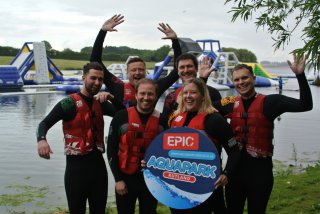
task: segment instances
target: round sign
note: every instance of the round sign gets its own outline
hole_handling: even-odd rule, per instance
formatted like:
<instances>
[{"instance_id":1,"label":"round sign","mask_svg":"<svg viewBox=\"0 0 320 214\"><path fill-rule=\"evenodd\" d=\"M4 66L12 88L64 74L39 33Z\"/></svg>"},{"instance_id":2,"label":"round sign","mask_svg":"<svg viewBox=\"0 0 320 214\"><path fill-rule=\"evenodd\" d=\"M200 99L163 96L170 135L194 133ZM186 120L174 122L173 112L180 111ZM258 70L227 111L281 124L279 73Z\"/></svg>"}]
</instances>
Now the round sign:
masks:
<instances>
[{"instance_id":1,"label":"round sign","mask_svg":"<svg viewBox=\"0 0 320 214\"><path fill-rule=\"evenodd\" d=\"M188 209L196 206L200 204L210 197L214 190L214 184L220 175L220 159L217 150L212 142L206 135L199 131L188 127L178 127L169 129L163 132L155 138L149 146L145 155L146 166L144 170L144 178L148 188L152 195L160 202L169 207L177 209Z\"/></svg>"}]
</instances>

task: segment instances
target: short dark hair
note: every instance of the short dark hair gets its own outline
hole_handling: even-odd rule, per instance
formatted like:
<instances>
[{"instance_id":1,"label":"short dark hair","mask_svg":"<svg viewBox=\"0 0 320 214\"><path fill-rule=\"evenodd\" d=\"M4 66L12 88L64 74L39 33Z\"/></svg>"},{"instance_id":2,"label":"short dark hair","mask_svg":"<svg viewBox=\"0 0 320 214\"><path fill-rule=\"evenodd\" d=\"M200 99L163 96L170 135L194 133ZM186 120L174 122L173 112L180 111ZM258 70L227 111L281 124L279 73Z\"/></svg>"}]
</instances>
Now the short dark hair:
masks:
<instances>
[{"instance_id":1,"label":"short dark hair","mask_svg":"<svg viewBox=\"0 0 320 214\"><path fill-rule=\"evenodd\" d=\"M241 69L245 69L249 70L250 73L253 77L254 75L254 74L252 66L250 66L246 64L239 64L235 66L232 72L233 75L233 72Z\"/></svg>"},{"instance_id":2,"label":"short dark hair","mask_svg":"<svg viewBox=\"0 0 320 214\"><path fill-rule=\"evenodd\" d=\"M85 64L83 68L83 75L89 74L88 73L91 68L92 69L99 70L103 71L103 68L101 64L97 62L90 62L86 64Z\"/></svg>"},{"instance_id":3,"label":"short dark hair","mask_svg":"<svg viewBox=\"0 0 320 214\"><path fill-rule=\"evenodd\" d=\"M143 59L142 59L138 57L132 57L134 58L130 58L127 63L127 66L132 63L137 62L142 62L145 66L146 64Z\"/></svg>"},{"instance_id":4,"label":"short dark hair","mask_svg":"<svg viewBox=\"0 0 320 214\"><path fill-rule=\"evenodd\" d=\"M135 86L135 93L137 94L139 86L142 84L149 84L154 85L157 97L158 95L158 86L156 82L154 80L146 78L143 78L139 80Z\"/></svg>"},{"instance_id":5,"label":"short dark hair","mask_svg":"<svg viewBox=\"0 0 320 214\"><path fill-rule=\"evenodd\" d=\"M194 65L197 71L198 67L198 61L195 55L194 55L190 53L183 53L185 54L181 54L176 60L176 67L178 68L179 61L184 60L192 59L190 60L192 60Z\"/></svg>"}]
</instances>

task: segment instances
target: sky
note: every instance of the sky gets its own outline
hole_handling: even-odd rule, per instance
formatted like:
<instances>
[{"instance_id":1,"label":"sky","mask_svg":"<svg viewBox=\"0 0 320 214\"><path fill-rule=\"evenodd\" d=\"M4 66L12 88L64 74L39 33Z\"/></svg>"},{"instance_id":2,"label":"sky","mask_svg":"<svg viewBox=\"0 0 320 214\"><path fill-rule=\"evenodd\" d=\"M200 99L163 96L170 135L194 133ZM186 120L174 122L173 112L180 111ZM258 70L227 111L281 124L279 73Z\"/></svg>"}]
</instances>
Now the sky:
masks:
<instances>
[{"instance_id":1,"label":"sky","mask_svg":"<svg viewBox=\"0 0 320 214\"><path fill-rule=\"evenodd\" d=\"M61 51L67 47L78 52L82 47L92 46L102 24L115 14L122 14L125 18L125 22L115 28L119 31L108 33L104 45L117 46L127 46L133 48L154 50L164 45L171 45L170 40L162 40L163 34L157 28L159 22L168 23L180 37L185 37L193 39L215 39L220 41L222 47L244 48L249 50L257 56L259 62L264 60L273 61L285 61L292 58L290 51L303 46L300 38L295 35L291 38L291 42L281 50L274 51L272 36L262 29L257 30L253 19L246 22L239 19L235 23L231 22L232 13L228 13L233 5L233 3L224 4L224 0L130 0L56 0L52 1L34 0L3 0L1 4L0 24L1 28L0 39L0 46L8 46L19 48L26 42L37 42L45 40L49 42L54 49Z\"/></svg>"}]
</instances>

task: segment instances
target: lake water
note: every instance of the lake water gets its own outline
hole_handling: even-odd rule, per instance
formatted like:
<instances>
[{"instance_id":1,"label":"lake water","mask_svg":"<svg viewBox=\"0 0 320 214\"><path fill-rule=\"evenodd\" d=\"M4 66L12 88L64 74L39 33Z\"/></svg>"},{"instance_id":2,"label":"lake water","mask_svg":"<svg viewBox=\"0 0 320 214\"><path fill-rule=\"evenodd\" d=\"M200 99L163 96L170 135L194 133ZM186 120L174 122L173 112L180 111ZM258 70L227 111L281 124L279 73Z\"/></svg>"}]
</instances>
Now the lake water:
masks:
<instances>
[{"instance_id":1,"label":"lake water","mask_svg":"<svg viewBox=\"0 0 320 214\"><path fill-rule=\"evenodd\" d=\"M36 130L38 124L57 102L67 96L63 94L37 94L33 95L0 96L0 199L0 213L25 212L29 213L36 210L41 213L46 212L55 207L67 207L63 181L65 166L65 157L63 154L63 138L60 121L48 131L47 139L53 151L50 161L39 157L37 153ZM275 120L275 150L274 158L281 161L286 164L295 164L296 159L298 164L311 164L320 159L319 129L320 119L320 110L319 106L320 98L320 87L311 86L315 108L311 111L303 113L286 113L282 115L280 120ZM294 90L298 88L297 87L296 79L289 80L287 89L282 94L292 97L299 98L299 92ZM12 196L16 199L22 200L26 198L35 200L32 202L26 202L17 207L12 206L4 199L8 196ZM109 193L110 197L109 201L113 201L114 182L111 171L108 168L109 176ZM257 91L265 94L278 93L277 88L257 88ZM221 92L223 96L234 94L234 90ZM111 118L105 117L106 124L105 131L108 134L108 125ZM160 109L161 103L156 107Z\"/></svg>"}]
</instances>

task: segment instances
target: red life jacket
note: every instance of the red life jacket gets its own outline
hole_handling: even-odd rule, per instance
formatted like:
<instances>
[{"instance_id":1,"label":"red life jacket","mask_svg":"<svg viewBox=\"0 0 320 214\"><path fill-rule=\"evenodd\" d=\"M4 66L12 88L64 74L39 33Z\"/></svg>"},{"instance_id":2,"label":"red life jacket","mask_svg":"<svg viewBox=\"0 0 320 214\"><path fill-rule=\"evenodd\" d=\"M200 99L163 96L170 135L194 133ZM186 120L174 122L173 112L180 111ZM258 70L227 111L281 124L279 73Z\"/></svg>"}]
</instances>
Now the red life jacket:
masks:
<instances>
[{"instance_id":1,"label":"red life jacket","mask_svg":"<svg viewBox=\"0 0 320 214\"><path fill-rule=\"evenodd\" d=\"M122 135L120 139L119 154L118 153L119 159L119 163L120 169L123 173L128 174L133 174L139 169L141 164L140 162L144 157L145 152L148 147L153 139L158 135L159 129L159 122L160 112L154 110L152 114L149 118L144 128L138 114L138 113L134 107L127 108L128 114L128 129L126 133Z\"/></svg>"},{"instance_id":2,"label":"red life jacket","mask_svg":"<svg viewBox=\"0 0 320 214\"><path fill-rule=\"evenodd\" d=\"M126 107L127 109L129 106L129 102L132 101L136 101L135 92L135 90L133 86L129 83L124 83L124 96L123 103Z\"/></svg>"},{"instance_id":3,"label":"red life jacket","mask_svg":"<svg viewBox=\"0 0 320 214\"><path fill-rule=\"evenodd\" d=\"M233 108L233 112L225 116L231 119L230 125L236 137L237 142L240 143L240 150L244 145L248 153L253 157L263 157L272 156L273 152L273 145L272 141L273 137L273 132L274 124L265 117L263 113L263 107L265 95L257 94L255 99L250 106L246 113L240 96L236 97L236 99Z\"/></svg>"},{"instance_id":4,"label":"red life jacket","mask_svg":"<svg viewBox=\"0 0 320 214\"><path fill-rule=\"evenodd\" d=\"M220 155L222 149L221 145L217 142L218 141L211 136L210 136L205 132L205 128L204 123L205 125L205 119L208 114L206 113L199 113L194 117L192 118L188 125L189 128L192 128L197 130L203 133L209 137L210 139L215 145ZM174 127L182 127L184 124L187 117L187 112L184 112L184 113L176 115L176 116L174 119L171 124L171 128Z\"/></svg>"},{"instance_id":5,"label":"red life jacket","mask_svg":"<svg viewBox=\"0 0 320 214\"><path fill-rule=\"evenodd\" d=\"M88 106L84 99L78 94L71 94L70 96L73 100L75 104L76 108L76 117L69 121L63 121L63 128L65 143L65 155L83 155L89 153L93 148L94 144L103 153L105 150L103 138L104 136L104 124L103 115L100 103L94 99L91 112Z\"/></svg>"}]
</instances>

